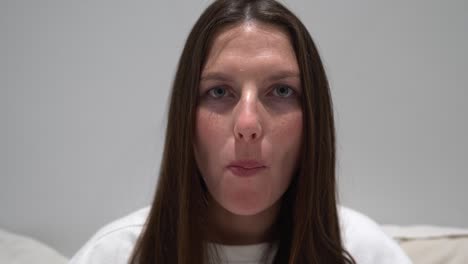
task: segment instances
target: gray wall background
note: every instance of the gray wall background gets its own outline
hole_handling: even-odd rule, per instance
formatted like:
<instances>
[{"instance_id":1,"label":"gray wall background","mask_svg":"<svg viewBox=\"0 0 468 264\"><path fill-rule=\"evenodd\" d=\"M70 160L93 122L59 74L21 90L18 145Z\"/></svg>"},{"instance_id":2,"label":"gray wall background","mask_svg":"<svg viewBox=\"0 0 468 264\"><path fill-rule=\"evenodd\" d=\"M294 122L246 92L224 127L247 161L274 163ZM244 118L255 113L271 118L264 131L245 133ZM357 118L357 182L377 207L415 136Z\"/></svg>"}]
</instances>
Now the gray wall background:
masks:
<instances>
[{"instance_id":1,"label":"gray wall background","mask_svg":"<svg viewBox=\"0 0 468 264\"><path fill-rule=\"evenodd\" d=\"M101 226L150 203L153 194L162 149L168 95L178 58L189 30L209 0L175 1L105 1L1 0L0 5L0 127L0 228L31 236L70 256ZM405 225L422 224L468 227L467 192L468 106L467 102L468 64L468 1L370 1L308 1L283 1L303 20L317 43L329 74L335 106L338 141L338 169L341 200L343 204L365 213L380 223Z\"/></svg>"}]
</instances>

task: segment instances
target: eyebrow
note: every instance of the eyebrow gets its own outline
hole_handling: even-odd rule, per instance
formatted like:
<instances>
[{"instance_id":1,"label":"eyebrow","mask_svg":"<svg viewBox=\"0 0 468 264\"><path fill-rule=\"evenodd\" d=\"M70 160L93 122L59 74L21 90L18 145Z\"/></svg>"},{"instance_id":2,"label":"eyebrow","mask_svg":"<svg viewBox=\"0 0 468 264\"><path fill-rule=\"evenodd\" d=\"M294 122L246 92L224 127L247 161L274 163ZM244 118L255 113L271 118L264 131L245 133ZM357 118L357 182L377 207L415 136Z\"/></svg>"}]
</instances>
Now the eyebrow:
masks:
<instances>
[{"instance_id":1,"label":"eyebrow","mask_svg":"<svg viewBox=\"0 0 468 264\"><path fill-rule=\"evenodd\" d=\"M213 80L226 81L230 81L231 79L228 75L221 72L210 72L201 76L201 80Z\"/></svg>"},{"instance_id":2,"label":"eyebrow","mask_svg":"<svg viewBox=\"0 0 468 264\"><path fill-rule=\"evenodd\" d=\"M268 76L267 80L271 81L275 81L288 78L299 78L300 74L299 73L295 71L286 70L282 70L274 73ZM208 80L227 81L231 81L232 79L229 75L222 72L209 72L207 73L202 75L201 80L203 81Z\"/></svg>"},{"instance_id":3,"label":"eyebrow","mask_svg":"<svg viewBox=\"0 0 468 264\"><path fill-rule=\"evenodd\" d=\"M286 70L282 70L284 71L279 71L269 76L268 80L274 81L289 78L300 78L300 74L298 72L294 71Z\"/></svg>"}]
</instances>

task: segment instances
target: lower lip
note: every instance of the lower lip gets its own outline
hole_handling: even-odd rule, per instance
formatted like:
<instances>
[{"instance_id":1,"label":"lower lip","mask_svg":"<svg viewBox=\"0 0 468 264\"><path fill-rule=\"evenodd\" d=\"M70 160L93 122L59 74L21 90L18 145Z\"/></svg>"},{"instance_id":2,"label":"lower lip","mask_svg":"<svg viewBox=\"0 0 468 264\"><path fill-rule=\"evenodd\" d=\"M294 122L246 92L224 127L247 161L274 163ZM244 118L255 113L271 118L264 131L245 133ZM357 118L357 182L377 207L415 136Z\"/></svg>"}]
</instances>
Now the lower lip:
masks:
<instances>
[{"instance_id":1,"label":"lower lip","mask_svg":"<svg viewBox=\"0 0 468 264\"><path fill-rule=\"evenodd\" d=\"M232 167L228 167L229 169L234 175L243 177L252 176L259 173L260 172L265 169L266 169L266 167L248 168L239 167L235 166L230 166Z\"/></svg>"}]
</instances>

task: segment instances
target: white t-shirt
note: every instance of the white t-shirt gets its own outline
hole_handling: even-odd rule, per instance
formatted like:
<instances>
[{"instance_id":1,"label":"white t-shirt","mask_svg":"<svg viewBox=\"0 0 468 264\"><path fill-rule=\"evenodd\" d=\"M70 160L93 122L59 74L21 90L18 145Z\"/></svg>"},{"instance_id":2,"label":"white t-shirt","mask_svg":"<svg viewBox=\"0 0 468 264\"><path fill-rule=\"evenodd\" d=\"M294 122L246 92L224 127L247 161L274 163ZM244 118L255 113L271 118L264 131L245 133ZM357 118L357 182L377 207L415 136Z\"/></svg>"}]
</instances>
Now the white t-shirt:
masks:
<instances>
[{"instance_id":1,"label":"white t-shirt","mask_svg":"<svg viewBox=\"0 0 468 264\"><path fill-rule=\"evenodd\" d=\"M410 260L396 242L384 233L377 223L368 217L354 210L342 206L338 206L338 212L344 248L351 254L358 264L411 264ZM102 228L74 255L68 264L127 264L136 241L142 229L149 212L150 207L146 207L130 214L109 224ZM216 244L210 244L218 247L222 263L230 263L257 264L262 257L263 251L267 247L266 243L260 244L241 246L232 246Z\"/></svg>"}]
</instances>

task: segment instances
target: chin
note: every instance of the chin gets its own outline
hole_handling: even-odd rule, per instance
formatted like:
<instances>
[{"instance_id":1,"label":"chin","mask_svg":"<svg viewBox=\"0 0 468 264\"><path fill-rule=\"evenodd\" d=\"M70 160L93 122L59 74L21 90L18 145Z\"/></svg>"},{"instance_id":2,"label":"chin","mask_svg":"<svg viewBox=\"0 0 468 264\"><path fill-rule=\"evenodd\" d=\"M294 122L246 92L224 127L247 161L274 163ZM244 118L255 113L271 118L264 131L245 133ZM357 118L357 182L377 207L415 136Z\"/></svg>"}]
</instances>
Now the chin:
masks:
<instances>
[{"instance_id":1,"label":"chin","mask_svg":"<svg viewBox=\"0 0 468 264\"><path fill-rule=\"evenodd\" d=\"M236 198L225 202L222 206L227 210L233 214L243 216L249 216L256 215L264 211L269 207L266 201L257 196L253 196L245 194L244 195L240 195Z\"/></svg>"},{"instance_id":2,"label":"chin","mask_svg":"<svg viewBox=\"0 0 468 264\"><path fill-rule=\"evenodd\" d=\"M232 214L240 216L251 216L256 215L263 211L262 208L255 208L237 207L229 210Z\"/></svg>"}]
</instances>

